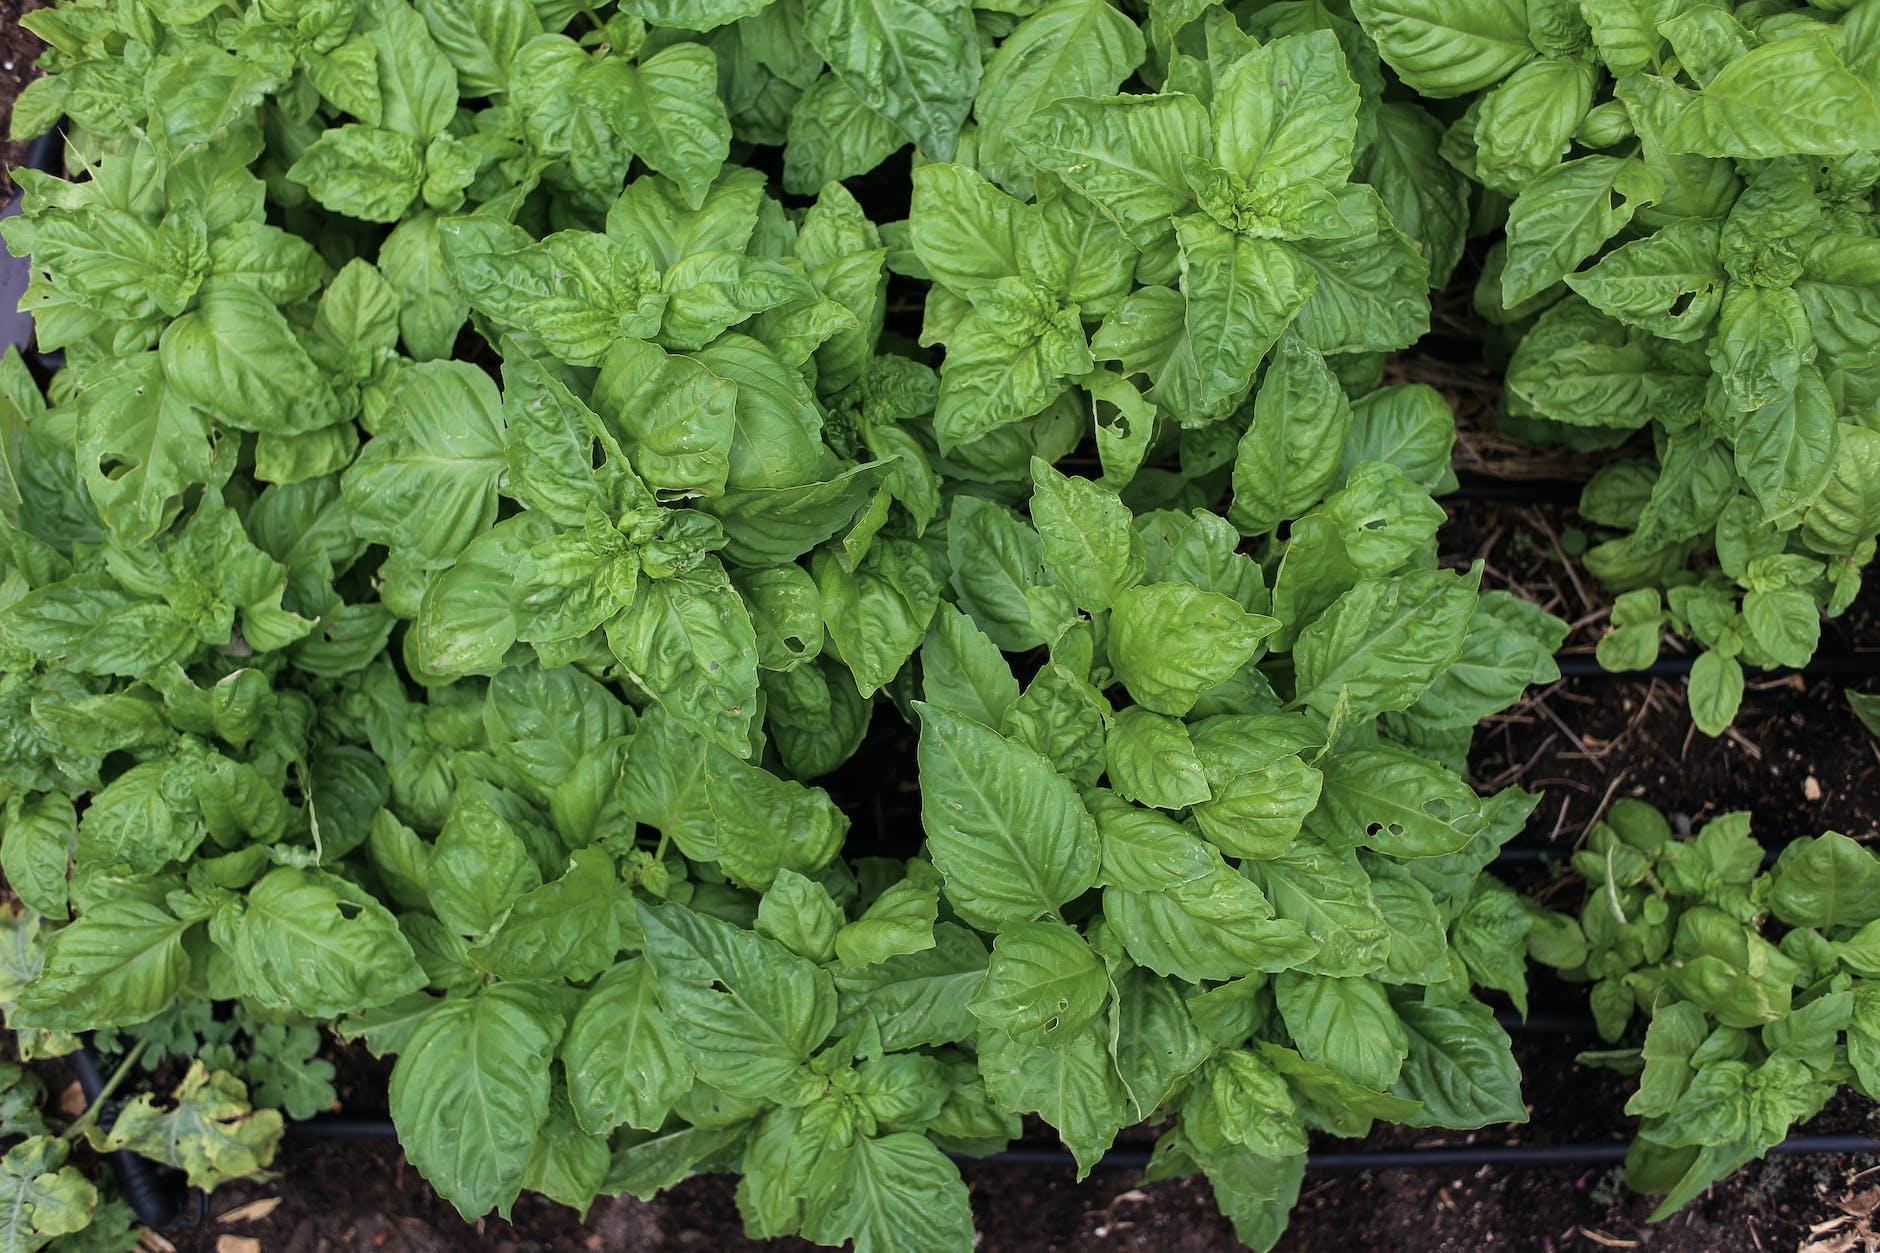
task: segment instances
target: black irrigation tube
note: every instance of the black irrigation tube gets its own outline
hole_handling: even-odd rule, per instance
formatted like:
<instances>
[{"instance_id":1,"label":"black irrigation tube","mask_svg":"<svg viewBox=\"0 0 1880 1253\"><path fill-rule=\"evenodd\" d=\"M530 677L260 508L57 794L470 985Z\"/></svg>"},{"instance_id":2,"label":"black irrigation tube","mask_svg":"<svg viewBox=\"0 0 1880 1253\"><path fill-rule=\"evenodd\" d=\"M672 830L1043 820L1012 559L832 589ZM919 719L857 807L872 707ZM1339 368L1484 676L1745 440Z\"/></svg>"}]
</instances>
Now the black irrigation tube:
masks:
<instances>
[{"instance_id":1,"label":"black irrigation tube","mask_svg":"<svg viewBox=\"0 0 1880 1253\"><path fill-rule=\"evenodd\" d=\"M160 1230L185 1224L190 1209L189 1200L191 1193L179 1175L128 1150L117 1150L108 1154L107 1158L116 1176L120 1192L140 1222L153 1229ZM97 1101L106 1083L88 1046L81 1045L69 1058L88 1108ZM99 1124L107 1130L117 1114L112 1102L100 1113ZM196 1193L198 1211L202 1197Z\"/></svg>"}]
</instances>

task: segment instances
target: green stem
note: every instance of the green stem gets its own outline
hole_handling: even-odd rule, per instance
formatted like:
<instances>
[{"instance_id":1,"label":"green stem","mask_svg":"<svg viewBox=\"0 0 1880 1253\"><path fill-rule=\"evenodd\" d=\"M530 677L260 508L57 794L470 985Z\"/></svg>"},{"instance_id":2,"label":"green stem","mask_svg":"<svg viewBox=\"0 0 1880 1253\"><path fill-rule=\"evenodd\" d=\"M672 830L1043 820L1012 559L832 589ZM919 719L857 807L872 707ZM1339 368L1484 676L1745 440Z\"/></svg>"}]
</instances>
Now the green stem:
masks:
<instances>
[{"instance_id":1,"label":"green stem","mask_svg":"<svg viewBox=\"0 0 1880 1253\"><path fill-rule=\"evenodd\" d=\"M128 1076L132 1068L149 1044L148 1038L137 1041L125 1055L96 1097L76 1120L61 1133L61 1139L72 1140L84 1132L97 1118L108 1100Z\"/></svg>"}]
</instances>

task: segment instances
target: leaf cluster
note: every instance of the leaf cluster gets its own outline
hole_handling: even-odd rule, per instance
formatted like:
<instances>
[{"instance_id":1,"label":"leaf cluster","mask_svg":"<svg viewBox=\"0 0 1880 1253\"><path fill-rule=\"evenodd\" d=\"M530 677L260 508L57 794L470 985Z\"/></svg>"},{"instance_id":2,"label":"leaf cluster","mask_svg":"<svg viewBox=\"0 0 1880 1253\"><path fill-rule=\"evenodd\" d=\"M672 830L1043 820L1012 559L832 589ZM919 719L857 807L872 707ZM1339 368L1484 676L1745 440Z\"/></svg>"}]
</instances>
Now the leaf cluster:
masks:
<instances>
[{"instance_id":1,"label":"leaf cluster","mask_svg":"<svg viewBox=\"0 0 1880 1253\"><path fill-rule=\"evenodd\" d=\"M1640 800L1622 799L1591 832L1572 864L1588 885L1579 917L1537 911L1527 939L1532 956L1576 981L1591 982L1591 1005L1604 1039L1618 1043L1635 1015L1644 1014L1647 1027L1640 1047L1585 1055L1582 1059L1638 1076L1638 1087L1625 1108L1642 1122L1626 1161L1628 1180L1641 1191L1666 1195L1654 1217L1665 1218L1743 1164L1759 1158L1845 1086L1872 1098L1880 1088L1880 855L1835 832L1790 842L1767 869L1745 812L1722 815L1688 838L1678 836L1660 812Z\"/></svg>"},{"instance_id":2,"label":"leaf cluster","mask_svg":"<svg viewBox=\"0 0 1880 1253\"><path fill-rule=\"evenodd\" d=\"M20 104L24 127L66 114L76 182L34 178L8 244L34 255L33 311L68 363L43 398L16 356L0 366L0 870L31 914L10 930L0 1000L27 1048L54 1052L76 1031L118 1028L202 1057L168 1107L134 1103L111 1137L213 1181L262 1166L280 1114L254 1112L200 1006L235 1001L255 1028L246 1074L260 1103L307 1109L305 1030L326 1025L396 1059L389 1101L407 1157L466 1217L508 1211L525 1188L583 1209L599 1194L650 1195L698 1170L735 1169L748 1230L874 1250L970 1248L967 1193L946 1153L998 1150L1037 1112L1088 1168L1126 1125L1169 1116L1152 1174L1203 1172L1249 1244L1273 1244L1299 1185L1308 1131L1362 1136L1376 1120L1467 1129L1526 1117L1509 1043L1476 989L1523 998L1528 910L1485 870L1538 798L1475 792L1462 773L1473 726L1551 679L1564 623L1435 559L1454 423L1432 388L1379 385L1383 352L1411 343L1462 243L1462 178L1392 175L1439 136L1420 107L1386 103L1378 58L1356 22L1313 4L1128 14L1099 0L972 9L962 3L643 0L593 10L552 0L136 0L39 11L52 74ZM868 742L915 741L918 800L866 829L821 786ZM906 218L862 176L915 143Z\"/></svg>"},{"instance_id":3,"label":"leaf cluster","mask_svg":"<svg viewBox=\"0 0 1880 1253\"><path fill-rule=\"evenodd\" d=\"M1731 725L1742 699L1745 667L1804 666L1818 647L1822 615L1839 616L1854 600L1880 530L1880 347L1880 242L1873 195L1880 172L1880 9L1871 4L1704 4L1675 0L1533 1L1353 0L1352 9L1399 80L1418 94L1462 105L1441 138L1441 156L1474 183L1477 230L1506 229L1490 250L1475 304L1507 337L1505 429L1587 450L1624 446L1645 454L1611 462L1586 485L1580 509L1599 531L1585 564L1620 598L1599 658L1615 670L1649 666L1668 632L1699 648L1688 691L1694 723L1711 736Z\"/></svg>"}]
</instances>

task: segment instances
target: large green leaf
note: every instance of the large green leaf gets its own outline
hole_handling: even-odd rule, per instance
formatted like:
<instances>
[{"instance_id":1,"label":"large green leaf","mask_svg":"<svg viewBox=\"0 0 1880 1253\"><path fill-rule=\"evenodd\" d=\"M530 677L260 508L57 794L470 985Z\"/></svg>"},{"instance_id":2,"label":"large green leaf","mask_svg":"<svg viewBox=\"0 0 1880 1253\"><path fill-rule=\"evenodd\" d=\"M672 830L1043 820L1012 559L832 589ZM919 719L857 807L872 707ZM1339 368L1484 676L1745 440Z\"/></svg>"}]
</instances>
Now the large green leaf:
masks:
<instances>
[{"instance_id":1,"label":"large green leaf","mask_svg":"<svg viewBox=\"0 0 1880 1253\"><path fill-rule=\"evenodd\" d=\"M564 1027L560 1015L540 989L526 985L495 985L473 996L443 1000L418 1024L401 1051L390 1080L390 1105L403 1150L422 1174L468 1221L509 1206L522 1188L524 1171L550 1108L550 1066Z\"/></svg>"},{"instance_id":2,"label":"large green leaf","mask_svg":"<svg viewBox=\"0 0 1880 1253\"><path fill-rule=\"evenodd\" d=\"M699 1078L735 1096L774 1097L827 1037L836 1020L836 1001L829 974L776 942L675 903L639 907L639 915L645 934L645 958L656 976L658 999Z\"/></svg>"},{"instance_id":3,"label":"large green leaf","mask_svg":"<svg viewBox=\"0 0 1880 1253\"><path fill-rule=\"evenodd\" d=\"M651 1131L661 1127L673 1103L690 1088L694 1069L658 1002L653 966L643 957L634 957L606 972L584 996L559 1050L567 1078L569 1097L578 1123L590 1133L604 1134L623 1124Z\"/></svg>"},{"instance_id":4,"label":"large green leaf","mask_svg":"<svg viewBox=\"0 0 1880 1253\"><path fill-rule=\"evenodd\" d=\"M950 160L979 85L981 66L969 8L958 0L806 0L804 34L833 70L864 104L896 124L907 137L935 160Z\"/></svg>"},{"instance_id":5,"label":"large green leaf","mask_svg":"<svg viewBox=\"0 0 1880 1253\"><path fill-rule=\"evenodd\" d=\"M964 917L989 929L1051 913L1095 883L1098 856L1096 830L1074 787L1040 754L966 717L932 704L916 703L922 721L919 751L922 820L933 862L945 878L947 897Z\"/></svg>"},{"instance_id":6,"label":"large green leaf","mask_svg":"<svg viewBox=\"0 0 1880 1253\"><path fill-rule=\"evenodd\" d=\"M1408 1053L1394 1093L1421 1102L1421 1110L1404 1118L1411 1125L1472 1129L1495 1123L1524 1123L1529 1115L1520 1095L1519 1074L1507 1037L1487 1007L1473 1000L1452 1004L1431 1004L1396 997L1392 1000L1407 1037Z\"/></svg>"},{"instance_id":7,"label":"large green leaf","mask_svg":"<svg viewBox=\"0 0 1880 1253\"><path fill-rule=\"evenodd\" d=\"M311 1017L328 1019L386 1004L424 986L424 976L393 915L370 896L344 880L323 872L282 866L272 870L250 889L226 944L247 997ZM220 922L213 933L221 940L225 933Z\"/></svg>"}]
</instances>

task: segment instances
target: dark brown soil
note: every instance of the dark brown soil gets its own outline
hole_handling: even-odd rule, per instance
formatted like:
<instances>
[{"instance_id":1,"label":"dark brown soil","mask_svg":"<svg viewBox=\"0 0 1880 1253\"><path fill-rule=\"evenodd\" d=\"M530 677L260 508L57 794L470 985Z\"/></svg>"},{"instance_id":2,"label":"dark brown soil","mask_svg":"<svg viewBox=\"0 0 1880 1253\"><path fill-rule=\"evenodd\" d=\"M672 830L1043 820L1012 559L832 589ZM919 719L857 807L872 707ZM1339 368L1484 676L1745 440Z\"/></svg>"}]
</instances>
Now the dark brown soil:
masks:
<instances>
[{"instance_id":1,"label":"dark brown soil","mask_svg":"<svg viewBox=\"0 0 1880 1253\"><path fill-rule=\"evenodd\" d=\"M1638 797L1699 824L1725 811L1748 810L1765 845L1833 829L1866 841L1880 835L1880 746L1852 714L1839 680L1751 674L1739 719L1722 737L1712 739L1696 729L1687 713L1682 680L1613 677L1567 680L1540 691L1478 731L1472 763L1477 783L1485 789L1515 783L1546 794L1522 842L1571 847L1614 796ZM1443 546L1455 561L1484 558L1487 584L1510 588L1575 625L1566 651L1589 653L1602 631L1609 602L1597 585L1557 552L1560 536L1580 522L1570 507L1453 503ZM1880 581L1871 581L1852 608L1824 626L1820 654L1880 653Z\"/></svg>"},{"instance_id":2,"label":"dark brown soil","mask_svg":"<svg viewBox=\"0 0 1880 1253\"><path fill-rule=\"evenodd\" d=\"M22 14L47 6L50 0L0 0L0 202L12 195L11 179L5 174L22 161L27 143L3 142L10 132L13 101L29 82L38 75L36 61L45 44L18 24Z\"/></svg>"}]
</instances>

